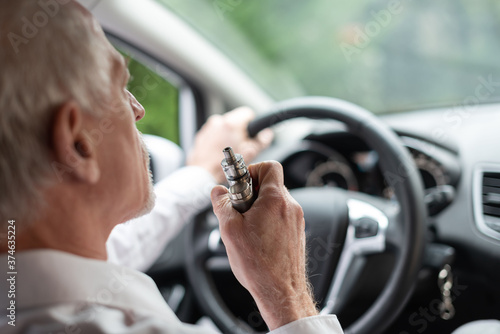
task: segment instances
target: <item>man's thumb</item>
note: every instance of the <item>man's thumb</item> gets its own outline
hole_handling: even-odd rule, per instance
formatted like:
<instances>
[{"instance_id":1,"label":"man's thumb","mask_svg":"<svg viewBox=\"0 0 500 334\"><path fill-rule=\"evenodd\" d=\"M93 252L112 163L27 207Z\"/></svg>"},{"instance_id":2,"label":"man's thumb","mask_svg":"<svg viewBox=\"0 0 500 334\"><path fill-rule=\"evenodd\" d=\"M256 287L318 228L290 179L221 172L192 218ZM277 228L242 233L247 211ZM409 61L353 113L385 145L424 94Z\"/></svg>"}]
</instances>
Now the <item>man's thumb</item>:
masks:
<instances>
[{"instance_id":1,"label":"man's thumb","mask_svg":"<svg viewBox=\"0 0 500 334\"><path fill-rule=\"evenodd\" d=\"M211 194L211 199L214 212L218 217L220 213L224 214L223 213L230 208L231 208L231 206L229 198L227 194L229 190L225 187L221 185L217 185L212 189Z\"/></svg>"},{"instance_id":2,"label":"man's thumb","mask_svg":"<svg viewBox=\"0 0 500 334\"><path fill-rule=\"evenodd\" d=\"M218 185L214 187L211 192L211 198L212 202L218 201L222 199L221 198L227 197L226 194L228 193L228 189L225 187L221 185Z\"/></svg>"}]
</instances>

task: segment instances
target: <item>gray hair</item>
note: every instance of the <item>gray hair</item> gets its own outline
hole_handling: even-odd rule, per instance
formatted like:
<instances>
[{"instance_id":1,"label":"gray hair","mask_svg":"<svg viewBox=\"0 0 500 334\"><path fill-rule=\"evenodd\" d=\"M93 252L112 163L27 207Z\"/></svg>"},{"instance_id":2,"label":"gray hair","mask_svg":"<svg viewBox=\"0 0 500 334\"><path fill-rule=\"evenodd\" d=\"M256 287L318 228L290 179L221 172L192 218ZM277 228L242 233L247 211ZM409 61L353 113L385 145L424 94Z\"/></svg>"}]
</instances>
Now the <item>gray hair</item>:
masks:
<instances>
[{"instance_id":1,"label":"gray hair","mask_svg":"<svg viewBox=\"0 0 500 334\"><path fill-rule=\"evenodd\" d=\"M83 8L69 0L18 0L14 1L2 1L0 8L0 206L0 227L4 227L8 219L20 219L27 220L34 216L43 204L43 189L57 181L52 165L50 149L52 141L50 137L50 126L54 111L69 99L74 99L85 112L97 114L101 112L97 105L107 99L111 90L110 65L109 57L103 57L105 50L108 46L94 36L100 29L95 21L87 18Z\"/></svg>"}]
</instances>

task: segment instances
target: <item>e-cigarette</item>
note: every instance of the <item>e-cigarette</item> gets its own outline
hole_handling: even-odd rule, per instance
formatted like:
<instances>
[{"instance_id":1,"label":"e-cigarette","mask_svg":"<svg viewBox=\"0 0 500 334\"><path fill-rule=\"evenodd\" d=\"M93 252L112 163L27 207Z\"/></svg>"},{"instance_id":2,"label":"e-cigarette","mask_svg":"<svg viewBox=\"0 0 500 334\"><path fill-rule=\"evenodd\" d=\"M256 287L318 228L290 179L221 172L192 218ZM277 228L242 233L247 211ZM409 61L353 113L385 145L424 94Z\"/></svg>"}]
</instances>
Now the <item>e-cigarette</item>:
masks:
<instances>
[{"instance_id":1,"label":"e-cigarette","mask_svg":"<svg viewBox=\"0 0 500 334\"><path fill-rule=\"evenodd\" d=\"M241 154L235 154L231 147L227 147L223 150L224 158L221 163L224 173L229 184L229 197L234 208L241 213L246 212L251 206L255 200L252 179Z\"/></svg>"}]
</instances>

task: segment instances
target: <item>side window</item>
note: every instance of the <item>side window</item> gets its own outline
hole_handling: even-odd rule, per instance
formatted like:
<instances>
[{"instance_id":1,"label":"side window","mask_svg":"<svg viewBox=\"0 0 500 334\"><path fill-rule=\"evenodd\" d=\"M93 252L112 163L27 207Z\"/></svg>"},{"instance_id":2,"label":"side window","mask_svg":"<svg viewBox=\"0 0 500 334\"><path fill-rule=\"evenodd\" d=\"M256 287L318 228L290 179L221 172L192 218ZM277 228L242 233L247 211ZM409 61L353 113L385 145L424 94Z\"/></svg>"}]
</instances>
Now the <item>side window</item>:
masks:
<instances>
[{"instance_id":1,"label":"side window","mask_svg":"<svg viewBox=\"0 0 500 334\"><path fill-rule=\"evenodd\" d=\"M128 86L129 90L143 106L146 111L146 116L137 123L137 127L142 133L158 135L179 144L179 89L137 60L129 56L129 69L131 76Z\"/></svg>"},{"instance_id":2,"label":"side window","mask_svg":"<svg viewBox=\"0 0 500 334\"><path fill-rule=\"evenodd\" d=\"M179 145L181 144L180 131L180 124L179 113L181 101L180 97L181 83L178 78L165 67L126 44L118 40L111 36L108 37L117 50L128 60L128 67L130 72L131 78L128 85L128 89L144 107L146 111L146 116L137 123L137 127L142 133L156 135L167 139Z\"/></svg>"}]
</instances>

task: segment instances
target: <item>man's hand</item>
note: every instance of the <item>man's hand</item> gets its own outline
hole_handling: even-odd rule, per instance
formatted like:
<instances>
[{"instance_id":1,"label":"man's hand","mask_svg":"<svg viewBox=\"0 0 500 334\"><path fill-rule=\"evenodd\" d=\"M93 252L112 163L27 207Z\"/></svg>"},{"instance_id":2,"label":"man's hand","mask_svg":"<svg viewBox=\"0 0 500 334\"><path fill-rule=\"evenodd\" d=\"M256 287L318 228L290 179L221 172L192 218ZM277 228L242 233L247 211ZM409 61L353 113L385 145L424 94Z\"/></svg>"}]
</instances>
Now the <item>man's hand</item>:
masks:
<instances>
[{"instance_id":1,"label":"man's hand","mask_svg":"<svg viewBox=\"0 0 500 334\"><path fill-rule=\"evenodd\" d=\"M198 166L205 168L212 174L220 184L225 180L220 164L222 159L222 151L225 147L229 146L233 147L234 151L241 154L247 163L253 160L261 150L269 146L273 138L273 132L269 129L263 130L254 138L249 138L247 132L248 123L255 117L254 113L249 107L241 107L222 115L214 115L210 117L200 130L196 136L193 148L187 158L186 164Z\"/></svg>"},{"instance_id":2,"label":"man's hand","mask_svg":"<svg viewBox=\"0 0 500 334\"><path fill-rule=\"evenodd\" d=\"M302 208L291 196L284 185L282 166L276 162L265 162L249 166L250 173L258 189L258 197L249 210L243 214L233 209L225 187L216 185L211 194L214 211L219 220L221 236L226 248L232 270L238 280L253 296L264 319L271 330L301 318L318 314L313 301L306 276L305 243L305 224Z\"/></svg>"}]
</instances>

